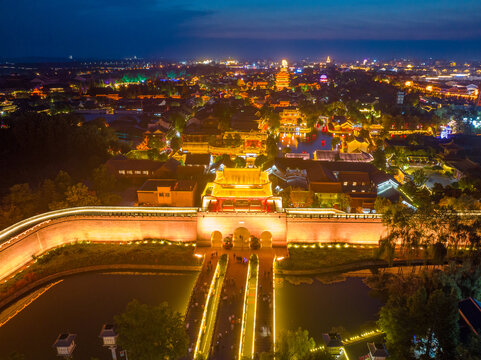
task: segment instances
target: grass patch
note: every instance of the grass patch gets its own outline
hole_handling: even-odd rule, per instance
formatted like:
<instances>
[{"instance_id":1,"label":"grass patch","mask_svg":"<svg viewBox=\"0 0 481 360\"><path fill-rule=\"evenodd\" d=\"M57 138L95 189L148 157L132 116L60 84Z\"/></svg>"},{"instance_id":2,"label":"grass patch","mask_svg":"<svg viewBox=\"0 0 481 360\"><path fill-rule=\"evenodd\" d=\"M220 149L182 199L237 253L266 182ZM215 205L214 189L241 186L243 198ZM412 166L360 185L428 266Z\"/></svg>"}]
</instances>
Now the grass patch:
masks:
<instances>
[{"instance_id":1,"label":"grass patch","mask_svg":"<svg viewBox=\"0 0 481 360\"><path fill-rule=\"evenodd\" d=\"M313 247L305 247L299 246L298 248L294 247L289 247L289 256L277 264L278 269L285 270L312 270L320 268L353 263L375 259L375 249L367 248L354 248L352 247L346 248L341 245L339 249L333 244L331 248L325 247L321 248L317 246Z\"/></svg>"},{"instance_id":2,"label":"grass patch","mask_svg":"<svg viewBox=\"0 0 481 360\"><path fill-rule=\"evenodd\" d=\"M195 247L158 240L147 240L121 244L103 244L82 242L63 246L53 249L38 257L34 258L34 263L28 268L20 272L6 282L0 285L0 299L5 298L29 284L44 277L60 272L82 267L101 265L130 264L135 265L139 264L146 265L170 265L191 266L200 265L201 260L194 257Z\"/></svg>"}]
</instances>

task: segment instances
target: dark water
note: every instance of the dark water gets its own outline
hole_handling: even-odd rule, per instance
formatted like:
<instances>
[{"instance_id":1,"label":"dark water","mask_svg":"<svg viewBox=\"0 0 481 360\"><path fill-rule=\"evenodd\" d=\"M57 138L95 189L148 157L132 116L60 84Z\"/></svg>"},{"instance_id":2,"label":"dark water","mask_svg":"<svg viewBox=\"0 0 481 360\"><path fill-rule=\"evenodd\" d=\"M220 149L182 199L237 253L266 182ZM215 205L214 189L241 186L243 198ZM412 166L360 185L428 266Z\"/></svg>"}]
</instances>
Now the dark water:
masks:
<instances>
[{"instance_id":1,"label":"dark water","mask_svg":"<svg viewBox=\"0 0 481 360\"><path fill-rule=\"evenodd\" d=\"M111 355L109 350L102 348L101 341L98 337L102 324L112 321L113 316L123 311L127 303L134 298L144 303L155 304L167 301L174 310L185 313L191 291L198 275L194 273L176 275L172 274L152 275L107 274L91 273L70 277L53 287L10 321L0 328L0 358L14 351L24 354L26 360L35 359L58 359L52 345L59 333L64 332L77 333L77 347L74 353L74 360L90 360L92 356L101 359L111 359Z\"/></svg>"},{"instance_id":2,"label":"dark water","mask_svg":"<svg viewBox=\"0 0 481 360\"><path fill-rule=\"evenodd\" d=\"M352 335L359 334L362 326L377 320L378 311L382 305L381 301L369 295L369 288L363 283L361 278L351 277L344 281L331 284L324 284L316 280L311 284L292 285L286 281L276 289L276 325L278 334L282 329L295 330L300 327L309 331L310 336L318 343L322 343L322 333L328 332L334 327L342 327ZM366 353L366 342L364 341L356 347L356 356L359 351Z\"/></svg>"}]
</instances>

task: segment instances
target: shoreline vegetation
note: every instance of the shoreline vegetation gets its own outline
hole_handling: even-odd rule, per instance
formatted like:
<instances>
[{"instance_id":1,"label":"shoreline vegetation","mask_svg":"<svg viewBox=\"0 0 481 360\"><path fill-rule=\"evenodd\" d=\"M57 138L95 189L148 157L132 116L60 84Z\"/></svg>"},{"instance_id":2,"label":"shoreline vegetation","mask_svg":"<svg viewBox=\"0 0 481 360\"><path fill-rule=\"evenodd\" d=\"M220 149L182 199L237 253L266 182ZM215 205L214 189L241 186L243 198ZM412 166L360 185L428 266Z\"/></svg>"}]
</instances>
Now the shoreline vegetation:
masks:
<instances>
[{"instance_id":1,"label":"shoreline vegetation","mask_svg":"<svg viewBox=\"0 0 481 360\"><path fill-rule=\"evenodd\" d=\"M373 274L391 269L405 267L418 268L442 266L450 262L459 263L466 259L470 252L462 252L458 250L450 254L443 261L439 262L434 258L432 249L423 249L414 254L407 256L397 249L392 259L386 259L380 256L379 247L374 245L363 246L339 243L317 245L297 244L289 246L289 256L277 262L275 268L278 278L289 282L294 285L306 283L311 284L315 279L328 283L340 280L340 275L351 272L366 270Z\"/></svg>"},{"instance_id":2,"label":"shoreline vegetation","mask_svg":"<svg viewBox=\"0 0 481 360\"><path fill-rule=\"evenodd\" d=\"M198 269L203 260L194 257L195 249L195 243L177 243L164 240L151 239L126 243L112 243L78 242L55 248L37 257L33 257L33 262L15 275L4 282L0 284L0 308L18 297L13 294L24 295L43 283L42 278L48 281L52 277L57 278L56 274L63 274L67 276L79 272L114 269L145 270L178 270L182 268L191 271ZM39 283L39 284L30 289L31 285ZM5 302L6 298L10 301Z\"/></svg>"}]
</instances>

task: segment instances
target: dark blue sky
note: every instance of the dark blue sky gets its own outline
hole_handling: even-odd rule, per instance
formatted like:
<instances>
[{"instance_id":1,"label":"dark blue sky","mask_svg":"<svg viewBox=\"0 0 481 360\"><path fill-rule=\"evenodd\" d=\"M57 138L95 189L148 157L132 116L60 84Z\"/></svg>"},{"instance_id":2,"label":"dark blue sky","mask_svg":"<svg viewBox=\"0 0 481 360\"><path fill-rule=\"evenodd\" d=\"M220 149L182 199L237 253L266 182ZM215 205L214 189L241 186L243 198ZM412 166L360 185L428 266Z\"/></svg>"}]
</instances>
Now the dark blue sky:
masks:
<instances>
[{"instance_id":1,"label":"dark blue sky","mask_svg":"<svg viewBox=\"0 0 481 360\"><path fill-rule=\"evenodd\" d=\"M277 57L284 56L292 59L310 56L316 58L331 55L341 57L383 57L406 56L481 59L481 0L399 0L395 1L363 0L300 0L294 1L278 0L208 1L168 0L0 0L0 58L34 56L49 57L108 58L132 56L147 57L187 58L199 56Z\"/></svg>"}]
</instances>

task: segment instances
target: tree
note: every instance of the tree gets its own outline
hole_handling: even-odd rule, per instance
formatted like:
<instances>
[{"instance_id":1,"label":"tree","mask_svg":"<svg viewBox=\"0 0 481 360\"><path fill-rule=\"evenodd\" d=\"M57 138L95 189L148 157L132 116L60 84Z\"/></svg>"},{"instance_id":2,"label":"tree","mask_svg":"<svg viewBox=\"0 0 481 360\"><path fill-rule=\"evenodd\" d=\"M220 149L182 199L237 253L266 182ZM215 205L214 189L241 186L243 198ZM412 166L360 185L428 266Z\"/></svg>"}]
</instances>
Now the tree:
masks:
<instances>
[{"instance_id":1,"label":"tree","mask_svg":"<svg viewBox=\"0 0 481 360\"><path fill-rule=\"evenodd\" d=\"M427 178L427 177L423 169L416 169L412 174L413 182L419 187L423 185L426 182Z\"/></svg>"},{"instance_id":2,"label":"tree","mask_svg":"<svg viewBox=\"0 0 481 360\"><path fill-rule=\"evenodd\" d=\"M93 183L93 187L97 193L107 193L111 191L116 189L117 183L117 178L109 171L105 165L102 165L94 170L92 175Z\"/></svg>"},{"instance_id":3,"label":"tree","mask_svg":"<svg viewBox=\"0 0 481 360\"><path fill-rule=\"evenodd\" d=\"M281 120L280 115L277 111L273 110L269 112L268 117L268 126L270 131L273 132L277 132L279 129L281 124L280 121Z\"/></svg>"},{"instance_id":4,"label":"tree","mask_svg":"<svg viewBox=\"0 0 481 360\"><path fill-rule=\"evenodd\" d=\"M439 264L437 265L444 264L447 254L447 250L446 246L442 243L440 242L436 242L433 247L433 260L434 264Z\"/></svg>"},{"instance_id":5,"label":"tree","mask_svg":"<svg viewBox=\"0 0 481 360\"><path fill-rule=\"evenodd\" d=\"M389 199L379 196L378 196L375 201L374 206L375 212L379 214L382 214L386 212L392 205L391 201Z\"/></svg>"},{"instance_id":6,"label":"tree","mask_svg":"<svg viewBox=\"0 0 481 360\"><path fill-rule=\"evenodd\" d=\"M15 351L14 351L10 353L7 358L4 358L7 360L23 360L25 359L25 355L17 352ZM4 359L3 357L1 358Z\"/></svg>"},{"instance_id":7,"label":"tree","mask_svg":"<svg viewBox=\"0 0 481 360\"><path fill-rule=\"evenodd\" d=\"M339 137L333 137L331 141L331 145L333 149L336 148L337 145L340 144L341 140Z\"/></svg>"},{"instance_id":8,"label":"tree","mask_svg":"<svg viewBox=\"0 0 481 360\"><path fill-rule=\"evenodd\" d=\"M311 351L305 356L301 359L304 360L334 360L334 357L327 351L329 350L322 349L321 350Z\"/></svg>"},{"instance_id":9,"label":"tree","mask_svg":"<svg viewBox=\"0 0 481 360\"><path fill-rule=\"evenodd\" d=\"M170 141L170 148L175 152L179 150L182 146L182 138L178 137L173 137Z\"/></svg>"},{"instance_id":10,"label":"tree","mask_svg":"<svg viewBox=\"0 0 481 360\"><path fill-rule=\"evenodd\" d=\"M57 189L60 193L64 194L67 190L72 184L72 179L68 173L64 171L59 171L54 181Z\"/></svg>"},{"instance_id":11,"label":"tree","mask_svg":"<svg viewBox=\"0 0 481 360\"><path fill-rule=\"evenodd\" d=\"M171 123L177 131L182 132L186 124L186 120L184 116L178 112L173 112L169 114L169 119Z\"/></svg>"},{"instance_id":12,"label":"tree","mask_svg":"<svg viewBox=\"0 0 481 360\"><path fill-rule=\"evenodd\" d=\"M148 139L147 144L150 149L159 151L165 147L165 143L162 137L158 136L150 136Z\"/></svg>"},{"instance_id":13,"label":"tree","mask_svg":"<svg viewBox=\"0 0 481 360\"><path fill-rule=\"evenodd\" d=\"M383 171L386 169L386 156L383 150L378 148L378 149L375 150L373 154L373 165L377 167L379 169Z\"/></svg>"},{"instance_id":14,"label":"tree","mask_svg":"<svg viewBox=\"0 0 481 360\"><path fill-rule=\"evenodd\" d=\"M254 163L256 167L262 167L262 166L268 159L266 155L260 154L262 155L257 156Z\"/></svg>"},{"instance_id":15,"label":"tree","mask_svg":"<svg viewBox=\"0 0 481 360\"><path fill-rule=\"evenodd\" d=\"M313 339L309 336L309 332L300 328L295 331L287 330L289 331L282 331L279 337L277 344L276 355L276 359L283 360L291 360L296 359L301 360L307 357L311 351L315 348L315 343Z\"/></svg>"},{"instance_id":16,"label":"tree","mask_svg":"<svg viewBox=\"0 0 481 360\"><path fill-rule=\"evenodd\" d=\"M338 195L337 202L336 202L340 210L344 211L348 211L350 207L350 196L346 194L343 193Z\"/></svg>"},{"instance_id":17,"label":"tree","mask_svg":"<svg viewBox=\"0 0 481 360\"><path fill-rule=\"evenodd\" d=\"M244 158L240 157L236 157L234 161L236 169L237 168L245 168L246 164L246 160Z\"/></svg>"},{"instance_id":18,"label":"tree","mask_svg":"<svg viewBox=\"0 0 481 360\"><path fill-rule=\"evenodd\" d=\"M89 206L100 205L100 201L95 194L95 192L90 191L85 185L81 183L77 183L76 185L69 187L65 194L65 199L67 207L76 207Z\"/></svg>"},{"instance_id":19,"label":"tree","mask_svg":"<svg viewBox=\"0 0 481 360\"><path fill-rule=\"evenodd\" d=\"M189 341L185 328L181 314L172 310L165 302L159 305L150 306L133 299L127 306L123 313L114 317L115 322L118 335L118 342L121 347L127 350L131 358L137 360L161 360L170 359L174 360L186 355Z\"/></svg>"},{"instance_id":20,"label":"tree","mask_svg":"<svg viewBox=\"0 0 481 360\"><path fill-rule=\"evenodd\" d=\"M275 137L271 136L270 135L267 139L266 144L266 148L267 156L273 158L277 157L278 153L278 147L277 142Z\"/></svg>"}]
</instances>

